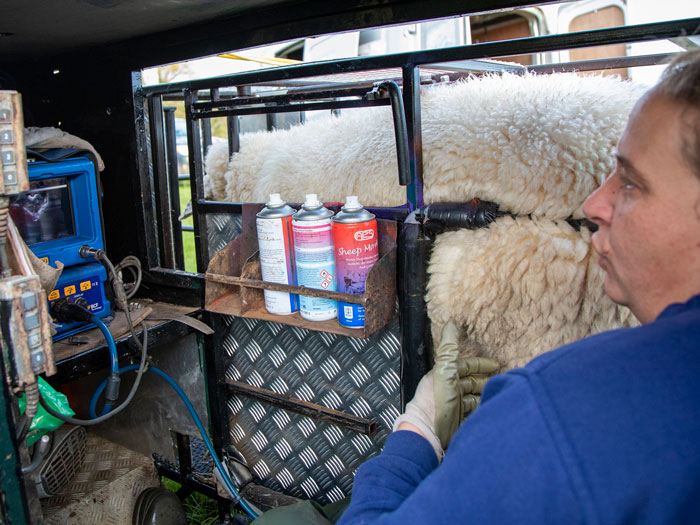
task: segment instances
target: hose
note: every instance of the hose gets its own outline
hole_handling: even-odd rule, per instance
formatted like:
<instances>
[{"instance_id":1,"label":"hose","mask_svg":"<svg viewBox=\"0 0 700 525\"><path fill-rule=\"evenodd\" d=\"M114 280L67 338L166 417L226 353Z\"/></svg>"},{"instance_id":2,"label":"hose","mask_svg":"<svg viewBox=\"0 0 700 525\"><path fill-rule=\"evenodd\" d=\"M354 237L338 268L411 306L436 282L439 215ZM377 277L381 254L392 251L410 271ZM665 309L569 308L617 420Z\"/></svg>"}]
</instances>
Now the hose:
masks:
<instances>
[{"instance_id":1,"label":"hose","mask_svg":"<svg viewBox=\"0 0 700 525\"><path fill-rule=\"evenodd\" d=\"M139 371L136 379L125 401L109 412L96 418L84 420L66 416L56 411L47 404L43 397L40 397L40 404L49 414L65 422L82 426L91 426L101 423L117 414L127 407L133 398L140 384L146 364L146 353L148 338L148 333L147 326L143 322L143 342L136 340L141 349L141 360L138 366Z\"/></svg>"},{"instance_id":2,"label":"hose","mask_svg":"<svg viewBox=\"0 0 700 525\"><path fill-rule=\"evenodd\" d=\"M173 388L185 405L196 425L209 452L225 484L227 489L240 504L243 509L253 518L257 518L258 514L255 511L239 493L215 452L212 444L201 421L188 397L178 384L167 374L154 366L150 366L148 370L153 372L162 378ZM106 387L106 379L98 387L95 392L91 401L90 408L91 413L94 413L99 398L102 392ZM119 370L119 374L129 371L136 370L138 365L127 365Z\"/></svg>"},{"instance_id":3,"label":"hose","mask_svg":"<svg viewBox=\"0 0 700 525\"><path fill-rule=\"evenodd\" d=\"M107 380L108 392L106 395L107 402L105 405L104 415L111 410L119 395L119 383L120 385L119 371L118 354L114 340L109 330L103 322L97 317L93 315L90 320L102 333L108 345L110 357L111 372Z\"/></svg>"},{"instance_id":4,"label":"hose","mask_svg":"<svg viewBox=\"0 0 700 525\"><path fill-rule=\"evenodd\" d=\"M103 251L84 246L80 250L80 255L85 258L94 257L104 262L111 274L116 297L116 304L125 311L125 315L129 329L136 344L140 347L142 359L138 367L134 365L129 365L121 369L118 373L138 369L137 378L126 400L116 408L95 418L87 420L81 420L68 417L58 413L49 407L41 397L40 401L43 407L52 415L64 421L83 426L93 425L104 421L124 409L133 397L140 382L145 369L147 338L147 326L143 324L144 339L143 344L137 339L128 307L126 293L122 282L114 266ZM217 468L222 475L227 489L238 501L243 509L253 518L257 518L258 514L240 495L234 485L217 456L202 423L189 399L176 382L162 371L154 367L150 367L156 374L161 376L178 394L190 413ZM106 388L107 380L104 380L97 389L90 404L90 414L94 414L99 394Z\"/></svg>"},{"instance_id":5,"label":"hose","mask_svg":"<svg viewBox=\"0 0 700 525\"><path fill-rule=\"evenodd\" d=\"M111 360L110 363L112 372L117 373L119 369L118 360L118 356L116 346L113 338L109 330L103 322L97 317L93 315L90 320L102 333L105 338L108 345Z\"/></svg>"}]
</instances>

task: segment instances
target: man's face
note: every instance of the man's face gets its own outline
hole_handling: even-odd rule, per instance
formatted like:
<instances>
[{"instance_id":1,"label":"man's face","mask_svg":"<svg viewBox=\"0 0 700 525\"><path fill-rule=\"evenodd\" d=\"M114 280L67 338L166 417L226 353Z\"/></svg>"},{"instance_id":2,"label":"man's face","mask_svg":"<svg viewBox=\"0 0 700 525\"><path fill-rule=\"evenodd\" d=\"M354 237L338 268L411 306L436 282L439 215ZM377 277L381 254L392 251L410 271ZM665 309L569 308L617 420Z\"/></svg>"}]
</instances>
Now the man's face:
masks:
<instances>
[{"instance_id":1,"label":"man's face","mask_svg":"<svg viewBox=\"0 0 700 525\"><path fill-rule=\"evenodd\" d=\"M598 190L587 199L583 208L585 215L600 227L593 237L593 245L599 256L599 264L606 273L605 292L617 303L628 306L641 322L651 322L671 303L684 302L700 291L700 180L694 173L682 153L684 133L690 133L687 123L700 117L695 109L653 94L642 99L634 109L618 145L618 164L615 171Z\"/></svg>"}]
</instances>

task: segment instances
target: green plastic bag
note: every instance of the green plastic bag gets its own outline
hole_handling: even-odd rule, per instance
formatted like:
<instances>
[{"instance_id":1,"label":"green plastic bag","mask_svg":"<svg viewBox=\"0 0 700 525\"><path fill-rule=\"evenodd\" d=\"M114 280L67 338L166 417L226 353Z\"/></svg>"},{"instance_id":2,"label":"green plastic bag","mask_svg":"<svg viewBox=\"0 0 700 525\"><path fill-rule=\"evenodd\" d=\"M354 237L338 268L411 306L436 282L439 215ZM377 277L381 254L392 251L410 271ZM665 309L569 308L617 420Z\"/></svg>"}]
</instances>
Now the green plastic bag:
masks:
<instances>
[{"instance_id":1,"label":"green plastic bag","mask_svg":"<svg viewBox=\"0 0 700 525\"><path fill-rule=\"evenodd\" d=\"M42 436L47 433L55 430L64 423L63 421L51 415L39 404L37 413L33 419L27 435L27 446L31 446ZM66 396L54 389L39 376L38 380L40 393L47 405L60 414L67 416L72 416L76 414L70 407ZM20 412L24 414L26 402L24 393L19 397L19 404Z\"/></svg>"}]
</instances>

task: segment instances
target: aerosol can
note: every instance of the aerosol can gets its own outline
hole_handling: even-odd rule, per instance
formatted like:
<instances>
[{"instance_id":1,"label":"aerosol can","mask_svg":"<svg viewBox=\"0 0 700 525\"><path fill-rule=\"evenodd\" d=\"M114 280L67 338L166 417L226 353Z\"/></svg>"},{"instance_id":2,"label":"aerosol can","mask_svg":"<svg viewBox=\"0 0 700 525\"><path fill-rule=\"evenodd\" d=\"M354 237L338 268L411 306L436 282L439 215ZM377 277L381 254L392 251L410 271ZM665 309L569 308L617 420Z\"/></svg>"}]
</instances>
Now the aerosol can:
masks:
<instances>
[{"instance_id":1,"label":"aerosol can","mask_svg":"<svg viewBox=\"0 0 700 525\"><path fill-rule=\"evenodd\" d=\"M301 209L293 217L292 225L294 240L294 250L298 285L330 291L336 291L334 256L333 249L331 227L331 219L333 212L323 207L316 194L308 194ZM337 316L336 301L328 299L304 296L300 295L300 314L305 319L313 321L323 321L333 319Z\"/></svg>"},{"instance_id":2,"label":"aerosol can","mask_svg":"<svg viewBox=\"0 0 700 525\"><path fill-rule=\"evenodd\" d=\"M336 267L337 289L341 292L361 295L365 290L365 282L370 269L379 259L377 222L374 215L363 208L359 202L357 196L347 196L345 204L341 210L332 220L332 230ZM363 328L365 319L365 308L360 305L338 301L338 320L341 325L353 328Z\"/></svg>"},{"instance_id":3,"label":"aerosol can","mask_svg":"<svg viewBox=\"0 0 700 525\"><path fill-rule=\"evenodd\" d=\"M266 207L256 214L256 226L261 267L263 281L284 284L295 285L293 240L292 233L292 217L295 211L280 198L280 194L270 194ZM298 310L298 295L289 293L269 290L264 290L265 306L269 313L279 315L289 315Z\"/></svg>"}]
</instances>

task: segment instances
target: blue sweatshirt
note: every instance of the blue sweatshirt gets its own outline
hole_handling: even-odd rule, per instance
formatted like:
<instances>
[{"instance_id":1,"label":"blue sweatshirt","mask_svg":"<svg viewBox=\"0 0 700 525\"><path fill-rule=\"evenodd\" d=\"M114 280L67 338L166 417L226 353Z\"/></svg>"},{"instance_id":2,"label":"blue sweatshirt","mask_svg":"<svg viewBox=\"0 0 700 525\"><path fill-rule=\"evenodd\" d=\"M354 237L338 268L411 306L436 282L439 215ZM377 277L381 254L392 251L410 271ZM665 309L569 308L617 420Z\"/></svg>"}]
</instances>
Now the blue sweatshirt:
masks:
<instances>
[{"instance_id":1,"label":"blue sweatshirt","mask_svg":"<svg viewBox=\"0 0 700 525\"><path fill-rule=\"evenodd\" d=\"M389 435L383 453L358 468L350 506L338 524L494 523L669 523L700 522L700 295L683 304L672 304L652 323L635 328L616 330L593 336L538 357L524 367L490 379L485 388L480 408L464 422L454 437L440 466L429 443L414 432L400 431Z\"/></svg>"}]
</instances>

